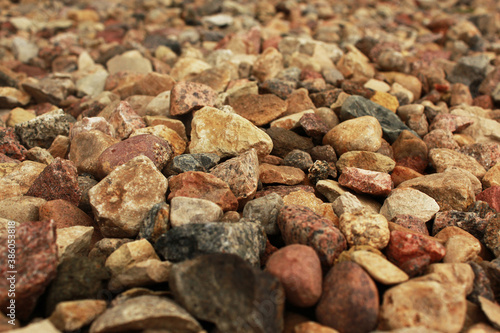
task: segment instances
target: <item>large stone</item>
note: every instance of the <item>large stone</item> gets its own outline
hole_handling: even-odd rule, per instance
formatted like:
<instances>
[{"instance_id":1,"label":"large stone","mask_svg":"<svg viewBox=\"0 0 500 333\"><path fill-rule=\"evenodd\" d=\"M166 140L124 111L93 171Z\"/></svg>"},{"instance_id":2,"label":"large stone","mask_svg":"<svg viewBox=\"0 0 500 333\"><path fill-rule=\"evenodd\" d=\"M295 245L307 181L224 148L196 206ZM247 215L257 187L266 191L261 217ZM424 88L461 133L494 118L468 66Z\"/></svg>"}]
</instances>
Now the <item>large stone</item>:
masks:
<instances>
[{"instance_id":1,"label":"large stone","mask_svg":"<svg viewBox=\"0 0 500 333\"><path fill-rule=\"evenodd\" d=\"M428 165L428 148L423 140L409 131L405 130L400 133L400 134L396 140L392 145L395 160L398 166L402 166L410 168L422 174Z\"/></svg>"},{"instance_id":2,"label":"large stone","mask_svg":"<svg viewBox=\"0 0 500 333\"><path fill-rule=\"evenodd\" d=\"M349 332L358 333L369 332L376 328L379 311L379 296L377 288L374 282L366 272L357 264L347 261L338 263L329 271L324 280L323 287L323 294L316 309L316 315L320 323L333 328L341 332Z\"/></svg>"},{"instance_id":3,"label":"large stone","mask_svg":"<svg viewBox=\"0 0 500 333\"><path fill-rule=\"evenodd\" d=\"M461 168L470 172L480 180L486 173L486 171L484 167L472 157L450 149L442 148L434 148L429 151L429 158L430 162L437 172L441 172L445 171L448 167L456 167Z\"/></svg>"},{"instance_id":4,"label":"large stone","mask_svg":"<svg viewBox=\"0 0 500 333\"><path fill-rule=\"evenodd\" d=\"M178 196L171 199L170 214L170 223L173 228L187 224L211 222L218 222L222 219L223 213L221 207L209 200L185 197Z\"/></svg>"},{"instance_id":5,"label":"large stone","mask_svg":"<svg viewBox=\"0 0 500 333\"><path fill-rule=\"evenodd\" d=\"M132 107L129 102L125 101L121 101L111 112L108 117L108 121L114 128L116 137L122 140L128 138L131 133L136 129L146 127L144 120L140 117Z\"/></svg>"},{"instance_id":6,"label":"large stone","mask_svg":"<svg viewBox=\"0 0 500 333\"><path fill-rule=\"evenodd\" d=\"M395 188L390 194L385 201L379 213L383 215L389 220L393 220L396 216L404 214L413 216L426 222L433 218L440 208L437 202L430 196L418 190L411 188Z\"/></svg>"},{"instance_id":7,"label":"large stone","mask_svg":"<svg viewBox=\"0 0 500 333\"><path fill-rule=\"evenodd\" d=\"M350 254L350 259L352 260L362 267L376 281L385 285L389 285L398 284L406 281L410 278L407 274L382 256L366 250L359 250Z\"/></svg>"},{"instance_id":8,"label":"large stone","mask_svg":"<svg viewBox=\"0 0 500 333\"><path fill-rule=\"evenodd\" d=\"M229 157L238 155L253 148L255 148L259 157L267 156L273 150L273 143L271 139L267 134L256 127L251 122L236 114L229 113L210 107L205 107L195 113L192 123L191 138L189 149L191 153L215 153L221 157Z\"/></svg>"},{"instance_id":9,"label":"large stone","mask_svg":"<svg viewBox=\"0 0 500 333\"><path fill-rule=\"evenodd\" d=\"M119 166L100 182L89 191L90 202L97 222L103 235L107 237L134 237L139 233L140 224L154 204L163 201L167 190L168 183L165 177L158 171L156 167L150 159L141 155L132 159L125 164Z\"/></svg>"},{"instance_id":10,"label":"large stone","mask_svg":"<svg viewBox=\"0 0 500 333\"><path fill-rule=\"evenodd\" d=\"M11 172L0 179L0 200L2 200L11 197L24 195L29 189L35 180L39 175L46 167L45 164L29 161L24 161L16 166Z\"/></svg>"},{"instance_id":11,"label":"large stone","mask_svg":"<svg viewBox=\"0 0 500 333\"><path fill-rule=\"evenodd\" d=\"M197 318L215 324L217 331L227 333L233 332L250 333L268 333L281 332L283 328L284 292L278 280L268 273L252 267L246 262L237 256L229 254L210 254L174 265L168 282L177 302Z\"/></svg>"},{"instance_id":12,"label":"large stone","mask_svg":"<svg viewBox=\"0 0 500 333\"><path fill-rule=\"evenodd\" d=\"M46 199L27 196L18 196L14 197L10 197L0 201L0 217L6 219L22 223L24 222L44 220L39 218L39 211L40 207L46 203Z\"/></svg>"}]
</instances>

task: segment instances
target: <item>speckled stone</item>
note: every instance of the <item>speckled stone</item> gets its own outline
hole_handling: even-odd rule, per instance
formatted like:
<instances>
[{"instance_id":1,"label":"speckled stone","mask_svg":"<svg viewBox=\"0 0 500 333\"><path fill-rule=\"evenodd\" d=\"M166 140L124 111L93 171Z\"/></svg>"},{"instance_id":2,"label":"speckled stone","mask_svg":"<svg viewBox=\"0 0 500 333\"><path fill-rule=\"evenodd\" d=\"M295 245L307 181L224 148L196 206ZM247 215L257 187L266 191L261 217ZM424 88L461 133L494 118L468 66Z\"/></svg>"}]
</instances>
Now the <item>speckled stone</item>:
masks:
<instances>
[{"instance_id":1,"label":"speckled stone","mask_svg":"<svg viewBox=\"0 0 500 333\"><path fill-rule=\"evenodd\" d=\"M299 123L304 130L307 135L319 141L321 141L324 136L330 129L320 116L314 113L306 113L300 118Z\"/></svg>"},{"instance_id":2,"label":"speckled stone","mask_svg":"<svg viewBox=\"0 0 500 333\"><path fill-rule=\"evenodd\" d=\"M474 120L470 118L465 116L461 116L450 114L438 114L433 120L429 128L430 131L437 129L441 129L446 131L455 132L459 132L473 124Z\"/></svg>"},{"instance_id":3,"label":"speckled stone","mask_svg":"<svg viewBox=\"0 0 500 333\"><path fill-rule=\"evenodd\" d=\"M495 300L494 294L491 285L490 281L485 271L482 266L475 262L470 262L468 263L472 269L474 273L474 279L472 291L468 294L467 299L475 303L475 304L480 305L480 297L484 298L491 301Z\"/></svg>"},{"instance_id":4,"label":"speckled stone","mask_svg":"<svg viewBox=\"0 0 500 333\"><path fill-rule=\"evenodd\" d=\"M430 132L424 136L423 140L427 146L429 150L435 148L439 148L456 149L460 147L453 137L453 134L449 131L444 130L440 129L437 129Z\"/></svg>"},{"instance_id":5,"label":"speckled stone","mask_svg":"<svg viewBox=\"0 0 500 333\"><path fill-rule=\"evenodd\" d=\"M316 160L313 164L308 170L307 176L309 180L313 185L322 180L325 180L329 178L337 178L337 170L335 166L334 162L329 162L322 160Z\"/></svg>"},{"instance_id":6,"label":"speckled stone","mask_svg":"<svg viewBox=\"0 0 500 333\"><path fill-rule=\"evenodd\" d=\"M392 180L389 174L381 172L367 170L351 167L346 167L338 180L340 185L350 188L359 193L364 193L374 195L388 195L391 191L393 187Z\"/></svg>"},{"instance_id":7,"label":"speckled stone","mask_svg":"<svg viewBox=\"0 0 500 333\"><path fill-rule=\"evenodd\" d=\"M265 250L266 238L263 228L259 224L251 222L225 223L213 222L205 222L207 223L188 224L179 226L168 231L159 238L155 244L155 250L166 260L177 262L193 258L203 254L220 253L230 253L238 255L254 266L260 265L260 257ZM185 239L190 239L192 246L185 247Z\"/></svg>"},{"instance_id":8,"label":"speckled stone","mask_svg":"<svg viewBox=\"0 0 500 333\"><path fill-rule=\"evenodd\" d=\"M212 88L204 84L193 82L186 82L182 81L175 84L171 90L170 103L170 115L175 116L182 115L201 108L205 106L214 106L217 94Z\"/></svg>"},{"instance_id":9,"label":"speckled stone","mask_svg":"<svg viewBox=\"0 0 500 333\"><path fill-rule=\"evenodd\" d=\"M500 217L497 213L489 222L485 230L485 234L483 240L484 244L491 250L496 257L500 257Z\"/></svg>"},{"instance_id":10,"label":"speckled stone","mask_svg":"<svg viewBox=\"0 0 500 333\"><path fill-rule=\"evenodd\" d=\"M25 147L19 142L13 129L11 128L0 127L0 152L8 157L16 160L23 161L25 157L27 151Z\"/></svg>"},{"instance_id":11,"label":"speckled stone","mask_svg":"<svg viewBox=\"0 0 500 333\"><path fill-rule=\"evenodd\" d=\"M487 143L477 143L461 146L458 151L466 155L470 156L474 158L487 170L500 162L500 143L492 142Z\"/></svg>"},{"instance_id":12,"label":"speckled stone","mask_svg":"<svg viewBox=\"0 0 500 333\"><path fill-rule=\"evenodd\" d=\"M116 137L122 140L128 138L131 133L136 129L146 127L144 120L138 115L132 107L128 101L122 101L111 113L108 118L108 122L112 125L115 130Z\"/></svg>"},{"instance_id":13,"label":"speckled stone","mask_svg":"<svg viewBox=\"0 0 500 333\"><path fill-rule=\"evenodd\" d=\"M115 129L105 118L101 117L84 117L83 119L79 120L73 124L69 133L69 139L71 140L80 133L89 131L93 130L97 130L111 137L115 137Z\"/></svg>"},{"instance_id":14,"label":"speckled stone","mask_svg":"<svg viewBox=\"0 0 500 333\"><path fill-rule=\"evenodd\" d=\"M281 210L278 216L278 224L283 238L286 244L299 244L308 245L314 248L318 254L323 266L331 266L336 258L347 248L347 242L340 230L336 228L331 220L321 217L308 208L295 205L297 206L284 206Z\"/></svg>"},{"instance_id":15,"label":"speckled stone","mask_svg":"<svg viewBox=\"0 0 500 333\"><path fill-rule=\"evenodd\" d=\"M476 198L478 200L484 201L488 203L490 207L497 211L498 212L500 212L500 186L493 186L486 189L477 195Z\"/></svg>"},{"instance_id":16,"label":"speckled stone","mask_svg":"<svg viewBox=\"0 0 500 333\"><path fill-rule=\"evenodd\" d=\"M380 172L389 173L395 168L396 162L392 159L384 155L375 152L361 151L351 151L345 153L341 155L336 164L337 170L341 172L341 174L346 167L353 167L368 170Z\"/></svg>"},{"instance_id":17,"label":"speckled stone","mask_svg":"<svg viewBox=\"0 0 500 333\"><path fill-rule=\"evenodd\" d=\"M339 224L339 228L344 235L350 247L360 245L367 245L379 249L383 249L387 246L390 237L390 233L387 220L382 214L372 214L365 211L359 211L361 212L350 213L346 212L340 216Z\"/></svg>"},{"instance_id":18,"label":"speckled stone","mask_svg":"<svg viewBox=\"0 0 500 333\"><path fill-rule=\"evenodd\" d=\"M435 235L440 231L445 228L451 226L456 226L470 233L479 240L483 239L485 230L489 222L489 218L484 218L480 217L477 213L473 212L465 212L453 210L447 210L449 211L440 212L436 214L433 225L432 234Z\"/></svg>"},{"instance_id":19,"label":"speckled stone","mask_svg":"<svg viewBox=\"0 0 500 333\"><path fill-rule=\"evenodd\" d=\"M442 148L434 148L429 151L429 160L431 164L436 170L437 172L441 172L445 171L448 167L458 167L467 170L480 179L487 173L483 166L478 163L475 159L469 156L450 149Z\"/></svg>"},{"instance_id":20,"label":"speckled stone","mask_svg":"<svg viewBox=\"0 0 500 333\"><path fill-rule=\"evenodd\" d=\"M283 165L288 166L295 167L305 171L311 167L313 165L313 161L310 154L301 150L295 149L286 155L282 162Z\"/></svg>"},{"instance_id":21,"label":"speckled stone","mask_svg":"<svg viewBox=\"0 0 500 333\"><path fill-rule=\"evenodd\" d=\"M244 207L242 216L246 219L256 221L262 225L267 235L276 235L280 233L277 223L277 218L280 211L284 204L282 197L276 193L271 193L264 196L247 202Z\"/></svg>"},{"instance_id":22,"label":"speckled stone","mask_svg":"<svg viewBox=\"0 0 500 333\"><path fill-rule=\"evenodd\" d=\"M157 239L171 227L169 219L170 215L170 206L164 202L161 202L156 204L151 208L146 217L141 223L139 231L138 238L139 239L145 238L152 243L155 243Z\"/></svg>"}]
</instances>

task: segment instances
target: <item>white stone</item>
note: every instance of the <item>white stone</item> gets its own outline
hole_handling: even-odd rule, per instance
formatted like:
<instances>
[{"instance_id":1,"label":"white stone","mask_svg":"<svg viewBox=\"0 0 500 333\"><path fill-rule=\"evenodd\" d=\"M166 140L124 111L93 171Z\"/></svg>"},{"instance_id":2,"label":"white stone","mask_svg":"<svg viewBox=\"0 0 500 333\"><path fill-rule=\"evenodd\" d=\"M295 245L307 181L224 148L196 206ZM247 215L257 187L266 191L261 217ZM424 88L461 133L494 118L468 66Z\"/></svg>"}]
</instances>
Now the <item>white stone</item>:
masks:
<instances>
[{"instance_id":1,"label":"white stone","mask_svg":"<svg viewBox=\"0 0 500 333\"><path fill-rule=\"evenodd\" d=\"M380 211L380 214L384 215L389 221L398 215L403 214L411 215L420 219L425 222L429 221L438 212L440 208L437 202L431 197L421 191L409 188L395 188L384 202Z\"/></svg>"},{"instance_id":2,"label":"white stone","mask_svg":"<svg viewBox=\"0 0 500 333\"><path fill-rule=\"evenodd\" d=\"M211 201L202 199L185 197L173 197L170 203L170 222L173 228L176 227L188 224L196 223L215 222L220 221L223 215L223 212L219 205L216 204Z\"/></svg>"}]
</instances>

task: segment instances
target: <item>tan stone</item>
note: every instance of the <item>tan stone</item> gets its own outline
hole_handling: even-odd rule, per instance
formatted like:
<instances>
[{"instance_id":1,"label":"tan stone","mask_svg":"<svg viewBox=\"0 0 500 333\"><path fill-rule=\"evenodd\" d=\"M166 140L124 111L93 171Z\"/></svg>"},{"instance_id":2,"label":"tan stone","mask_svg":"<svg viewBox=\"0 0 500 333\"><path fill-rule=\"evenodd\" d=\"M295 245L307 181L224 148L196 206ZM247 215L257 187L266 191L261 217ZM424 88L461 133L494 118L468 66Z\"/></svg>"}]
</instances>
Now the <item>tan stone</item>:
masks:
<instances>
[{"instance_id":1,"label":"tan stone","mask_svg":"<svg viewBox=\"0 0 500 333\"><path fill-rule=\"evenodd\" d=\"M481 251L481 243L471 235L471 237L466 236L462 235L456 235L449 237L445 244L446 253L443 259L443 263L463 263L474 260L478 256Z\"/></svg>"},{"instance_id":2,"label":"tan stone","mask_svg":"<svg viewBox=\"0 0 500 333\"><path fill-rule=\"evenodd\" d=\"M500 186L500 163L497 163L487 171L482 180L482 183L485 189L494 186Z\"/></svg>"},{"instance_id":3,"label":"tan stone","mask_svg":"<svg viewBox=\"0 0 500 333\"><path fill-rule=\"evenodd\" d=\"M295 326L293 330L293 333L309 333L313 332L318 333L339 333L339 331L312 321L306 321L308 322L301 323Z\"/></svg>"},{"instance_id":4,"label":"tan stone","mask_svg":"<svg viewBox=\"0 0 500 333\"><path fill-rule=\"evenodd\" d=\"M427 274L418 279L426 279L433 280L433 279L446 285L452 285L460 288L464 295L468 295L472 291L475 277L474 272L469 264L463 263L436 263L429 265L426 272Z\"/></svg>"},{"instance_id":5,"label":"tan stone","mask_svg":"<svg viewBox=\"0 0 500 333\"><path fill-rule=\"evenodd\" d=\"M170 222L173 228L187 224L195 223L216 222L222 220L223 212L220 206L208 200L195 198L183 197L175 197L171 199L170 216Z\"/></svg>"},{"instance_id":6,"label":"tan stone","mask_svg":"<svg viewBox=\"0 0 500 333\"><path fill-rule=\"evenodd\" d=\"M151 134L159 137L165 140L169 143L173 150L174 156L180 155L185 152L186 146L186 142L181 138L177 132L170 128L164 125L156 125L156 126L137 129L132 132L130 136L131 137L138 135L145 134Z\"/></svg>"},{"instance_id":7,"label":"tan stone","mask_svg":"<svg viewBox=\"0 0 500 333\"><path fill-rule=\"evenodd\" d=\"M444 148L434 148L429 151L429 158L430 162L436 170L438 172L444 172L447 168L452 167L458 167L467 170L480 179L486 174L486 170L484 168L477 160L472 157L450 149Z\"/></svg>"},{"instance_id":8,"label":"tan stone","mask_svg":"<svg viewBox=\"0 0 500 333\"><path fill-rule=\"evenodd\" d=\"M37 322L32 323L22 328L17 329L15 330L11 330L17 333L31 333L35 332L46 333L61 333L52 323L49 319L45 319Z\"/></svg>"},{"instance_id":9,"label":"tan stone","mask_svg":"<svg viewBox=\"0 0 500 333\"><path fill-rule=\"evenodd\" d=\"M361 245L366 245L371 246L377 249L382 249L386 247L390 238L390 233L387 220L383 215L370 213L364 210L353 213L346 212L341 215L339 221L339 229L341 230L350 246Z\"/></svg>"},{"instance_id":10,"label":"tan stone","mask_svg":"<svg viewBox=\"0 0 500 333\"><path fill-rule=\"evenodd\" d=\"M394 96L386 92L376 91L374 95L370 98L370 100L396 113L397 109L398 109L399 105L398 99Z\"/></svg>"},{"instance_id":11,"label":"tan stone","mask_svg":"<svg viewBox=\"0 0 500 333\"><path fill-rule=\"evenodd\" d=\"M19 163L0 163L0 178L1 178L12 172L16 167Z\"/></svg>"},{"instance_id":12,"label":"tan stone","mask_svg":"<svg viewBox=\"0 0 500 333\"><path fill-rule=\"evenodd\" d=\"M483 296L479 296L478 298L480 303L481 308L491 323L496 329L500 329L500 306L496 303L487 299Z\"/></svg>"},{"instance_id":13,"label":"tan stone","mask_svg":"<svg viewBox=\"0 0 500 333\"><path fill-rule=\"evenodd\" d=\"M153 127L159 125L163 125L175 131L183 140L187 142L188 140L185 127L182 121L176 119L172 119L162 116L145 116L144 119L148 127Z\"/></svg>"},{"instance_id":14,"label":"tan stone","mask_svg":"<svg viewBox=\"0 0 500 333\"><path fill-rule=\"evenodd\" d=\"M417 100L420 98L422 90L422 84L418 78L414 76L402 73L394 72L384 72L384 76L390 84L397 83L399 84L413 93L415 100Z\"/></svg>"},{"instance_id":15,"label":"tan stone","mask_svg":"<svg viewBox=\"0 0 500 333\"><path fill-rule=\"evenodd\" d=\"M304 181L306 177L305 173L300 169L294 167L284 166L277 166L265 163L261 163L259 170L259 178L263 184L272 184L274 183L279 184L292 185L296 185Z\"/></svg>"},{"instance_id":16,"label":"tan stone","mask_svg":"<svg viewBox=\"0 0 500 333\"><path fill-rule=\"evenodd\" d=\"M448 168L443 172L458 172L462 173L463 176L467 177L470 181L475 195L476 195L483 191L481 181L474 175L469 171L461 168L453 166Z\"/></svg>"},{"instance_id":17,"label":"tan stone","mask_svg":"<svg viewBox=\"0 0 500 333\"><path fill-rule=\"evenodd\" d=\"M410 278L407 274L389 261L381 256L371 252L362 250L353 252L350 256L352 260L364 268L373 279L380 283L387 285L398 284L406 281Z\"/></svg>"},{"instance_id":18,"label":"tan stone","mask_svg":"<svg viewBox=\"0 0 500 333\"><path fill-rule=\"evenodd\" d=\"M150 259L155 259L160 260L151 243L145 239L135 241L129 242L122 245L112 253L110 254L105 263L105 266L113 276L119 275L121 273L130 265Z\"/></svg>"},{"instance_id":19,"label":"tan stone","mask_svg":"<svg viewBox=\"0 0 500 333\"><path fill-rule=\"evenodd\" d=\"M28 191L32 184L47 165L41 163L30 161L24 161L19 164L8 174L0 179L0 200L10 197L24 195Z\"/></svg>"},{"instance_id":20,"label":"tan stone","mask_svg":"<svg viewBox=\"0 0 500 333\"><path fill-rule=\"evenodd\" d=\"M326 204L313 193L300 190L298 191L292 192L284 197L283 196L284 205L299 205L307 207L314 211L317 214L334 220L338 220L330 204Z\"/></svg>"},{"instance_id":21,"label":"tan stone","mask_svg":"<svg viewBox=\"0 0 500 333\"><path fill-rule=\"evenodd\" d=\"M307 110L299 112L286 116L282 117L271 122L270 126L273 127L280 127L289 130L296 128L300 126L299 122L303 115L309 113L315 113L315 111L311 109L312 110Z\"/></svg>"},{"instance_id":22,"label":"tan stone","mask_svg":"<svg viewBox=\"0 0 500 333\"><path fill-rule=\"evenodd\" d=\"M183 57L178 60L173 67L170 73L170 75L174 80L178 82L182 80L188 80L196 75L201 73L205 70L209 69L211 66L205 62L199 59L188 57Z\"/></svg>"},{"instance_id":23,"label":"tan stone","mask_svg":"<svg viewBox=\"0 0 500 333\"><path fill-rule=\"evenodd\" d=\"M279 51L272 47L268 47L257 58L253 66L253 74L261 83L276 76L283 68L283 57Z\"/></svg>"},{"instance_id":24,"label":"tan stone","mask_svg":"<svg viewBox=\"0 0 500 333\"><path fill-rule=\"evenodd\" d=\"M27 196L15 196L0 201L0 217L22 223L32 221L39 221L39 210L41 206L46 203L45 199L35 197Z\"/></svg>"},{"instance_id":25,"label":"tan stone","mask_svg":"<svg viewBox=\"0 0 500 333\"><path fill-rule=\"evenodd\" d=\"M48 150L51 155L55 158L59 157L63 159L65 159L68 153L70 146L70 141L68 137L62 135L58 135L54 140Z\"/></svg>"},{"instance_id":26,"label":"tan stone","mask_svg":"<svg viewBox=\"0 0 500 333\"><path fill-rule=\"evenodd\" d=\"M7 119L6 124L9 127L13 127L17 124L30 120L36 117L36 115L31 111L26 110L22 108L17 107L10 111Z\"/></svg>"},{"instance_id":27,"label":"tan stone","mask_svg":"<svg viewBox=\"0 0 500 333\"><path fill-rule=\"evenodd\" d=\"M390 220L401 214L411 215L422 220L422 221L426 222L433 218L440 208L437 202L430 196L418 190L411 188L395 188L383 203L380 213Z\"/></svg>"},{"instance_id":28,"label":"tan stone","mask_svg":"<svg viewBox=\"0 0 500 333\"><path fill-rule=\"evenodd\" d=\"M396 166L396 162L392 159L386 156L379 153L374 152L362 151L350 151L341 155L336 164L337 169L341 174L346 167L354 167L374 171L390 173L394 168Z\"/></svg>"},{"instance_id":29,"label":"tan stone","mask_svg":"<svg viewBox=\"0 0 500 333\"><path fill-rule=\"evenodd\" d=\"M76 256L80 255L87 256L90 250L91 240L94 231L94 227L78 226L71 227L63 228L56 229L57 240L56 238L58 257L60 263L64 258L72 256Z\"/></svg>"},{"instance_id":30,"label":"tan stone","mask_svg":"<svg viewBox=\"0 0 500 333\"><path fill-rule=\"evenodd\" d=\"M158 259L151 258L143 261L132 263L124 268L120 273L112 276L108 284L109 289L114 292L118 292L128 288L140 287L144 287L159 283L164 283L168 281L172 264L167 261L162 261Z\"/></svg>"},{"instance_id":31,"label":"tan stone","mask_svg":"<svg viewBox=\"0 0 500 333\"><path fill-rule=\"evenodd\" d=\"M49 319L56 328L62 331L72 331L77 330L90 323L107 309L106 301L102 300L89 300L79 300L62 302L58 303L54 311L48 319Z\"/></svg>"}]
</instances>

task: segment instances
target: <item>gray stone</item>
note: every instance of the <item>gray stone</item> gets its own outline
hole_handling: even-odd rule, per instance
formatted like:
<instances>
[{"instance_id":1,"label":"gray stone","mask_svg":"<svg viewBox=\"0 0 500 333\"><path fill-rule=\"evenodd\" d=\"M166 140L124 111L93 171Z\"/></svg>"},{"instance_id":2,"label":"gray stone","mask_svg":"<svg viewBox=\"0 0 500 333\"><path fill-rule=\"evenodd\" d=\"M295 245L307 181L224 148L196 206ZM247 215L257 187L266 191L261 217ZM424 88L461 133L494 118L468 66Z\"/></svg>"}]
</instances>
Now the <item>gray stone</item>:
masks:
<instances>
[{"instance_id":1,"label":"gray stone","mask_svg":"<svg viewBox=\"0 0 500 333\"><path fill-rule=\"evenodd\" d=\"M26 63L33 58L37 56L39 51L38 47L34 43L27 40L21 37L14 37L12 41L12 50L17 59L22 63Z\"/></svg>"},{"instance_id":2,"label":"gray stone","mask_svg":"<svg viewBox=\"0 0 500 333\"><path fill-rule=\"evenodd\" d=\"M171 227L169 218L170 216L170 206L164 202L161 202L154 205L150 210L145 219L141 223L138 238L140 239L144 238L153 243L164 233Z\"/></svg>"},{"instance_id":3,"label":"gray stone","mask_svg":"<svg viewBox=\"0 0 500 333\"><path fill-rule=\"evenodd\" d=\"M197 153L195 154L186 154L175 156L170 164L166 168L169 174L176 174L191 171L199 171L206 172L213 167L219 162L220 158L217 154L211 153Z\"/></svg>"},{"instance_id":4,"label":"gray stone","mask_svg":"<svg viewBox=\"0 0 500 333\"><path fill-rule=\"evenodd\" d=\"M279 229L277 223L277 217L280 211L284 204L281 196L276 193L272 193L267 195L253 200L248 202L245 206L243 210L243 218L256 221L261 224L264 228L266 234L271 235L275 235L279 234Z\"/></svg>"},{"instance_id":5,"label":"gray stone","mask_svg":"<svg viewBox=\"0 0 500 333\"><path fill-rule=\"evenodd\" d=\"M468 56L460 58L457 63L453 68L451 75L447 78L450 83L462 83L469 86L474 83L478 83L482 81L486 76L490 61L490 59L487 55L481 54L480 55Z\"/></svg>"}]
</instances>

